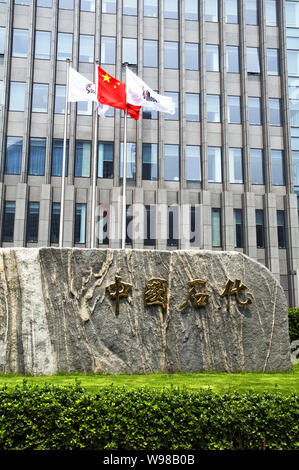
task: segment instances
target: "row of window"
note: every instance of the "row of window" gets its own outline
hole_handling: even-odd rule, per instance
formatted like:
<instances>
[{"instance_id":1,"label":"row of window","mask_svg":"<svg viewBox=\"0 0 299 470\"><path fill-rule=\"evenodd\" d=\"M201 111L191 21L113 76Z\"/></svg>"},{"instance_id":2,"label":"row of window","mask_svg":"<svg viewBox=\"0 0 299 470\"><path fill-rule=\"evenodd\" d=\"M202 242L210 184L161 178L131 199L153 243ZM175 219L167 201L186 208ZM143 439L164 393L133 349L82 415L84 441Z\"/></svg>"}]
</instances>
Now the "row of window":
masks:
<instances>
[{"instance_id":1,"label":"row of window","mask_svg":"<svg viewBox=\"0 0 299 470\"><path fill-rule=\"evenodd\" d=\"M46 139L36 138L31 138L29 150L28 175L44 175L45 167ZM158 144L143 143L142 150L142 180L157 180L159 172L158 157ZM114 175L114 142L98 142L98 154L97 177L111 179ZM201 182L202 178L201 146L186 145L185 150L185 172L187 181ZM89 177L91 173L91 141L76 141L75 150L74 177ZM169 181L180 181L180 158L179 145L165 144L163 148L164 152L164 180ZM20 174L22 157L22 139L18 137L7 137L7 143L5 163L5 174ZM220 147L208 147L207 151L208 171L208 182L222 183L223 167L223 155ZM264 175L264 153L262 149L250 149L250 184L264 184L265 180ZM228 153L229 159L229 182L234 183L243 183L243 153L241 148L230 148ZM271 150L272 185L285 185L284 170L285 166L284 159L284 154L282 150ZM63 140L58 139L53 139L51 171L52 176L61 176L62 172ZM136 176L136 143L127 143L127 178L134 180ZM293 164L295 185L299 185L299 152L293 152ZM120 145L120 178L123 174L123 143ZM68 157L68 145L67 147L67 159Z\"/></svg>"},{"instance_id":2,"label":"row of window","mask_svg":"<svg viewBox=\"0 0 299 470\"><path fill-rule=\"evenodd\" d=\"M38 202L29 202L27 214L26 235L26 243L38 243L39 216L40 206ZM83 203L75 204L74 239L75 244L86 244L86 226L87 204ZM6 201L4 205L2 238L2 242L13 242L14 236L14 225L16 205L15 201ZM156 242L155 206L151 205L145 206L144 223L144 244L154 246ZM168 233L167 246L178 246L178 212L176 206L168 206ZM221 212L221 208L211 208L212 246L216 248L222 248L222 233ZM242 209L233 209L234 248L244 248L244 234L243 213ZM50 238L50 243L56 244L59 240L60 218L60 203L52 203ZM258 209L256 212L256 236L257 248L265 248L265 222L264 211ZM98 233L98 244L109 244L109 238L108 219L107 212L104 211L97 221ZM286 248L286 238L285 215L284 211L278 209L277 214L277 225L278 247L282 249ZM194 242L196 237L195 231L197 214L195 206L191 206L190 211L190 243ZM126 244L132 244L131 234L128 228L133 219L132 210L132 206L127 206L127 214L126 221L127 223Z\"/></svg>"}]
</instances>

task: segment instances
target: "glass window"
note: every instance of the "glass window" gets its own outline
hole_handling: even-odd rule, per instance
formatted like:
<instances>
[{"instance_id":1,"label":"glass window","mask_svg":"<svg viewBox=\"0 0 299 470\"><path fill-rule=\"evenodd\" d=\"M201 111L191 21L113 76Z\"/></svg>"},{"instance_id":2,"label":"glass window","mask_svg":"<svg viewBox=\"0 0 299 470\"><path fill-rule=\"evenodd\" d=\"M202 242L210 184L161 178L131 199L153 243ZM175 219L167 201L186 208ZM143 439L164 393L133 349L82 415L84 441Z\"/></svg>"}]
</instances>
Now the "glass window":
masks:
<instances>
[{"instance_id":1,"label":"glass window","mask_svg":"<svg viewBox=\"0 0 299 470\"><path fill-rule=\"evenodd\" d=\"M144 245L147 246L153 246L155 245L156 233L156 221L155 219L156 215L155 206L151 205L145 205L144 224Z\"/></svg>"},{"instance_id":2,"label":"glass window","mask_svg":"<svg viewBox=\"0 0 299 470\"><path fill-rule=\"evenodd\" d=\"M226 23L231 23L236 24L239 22L238 7L238 0L226 0L225 5L225 19Z\"/></svg>"},{"instance_id":3,"label":"glass window","mask_svg":"<svg viewBox=\"0 0 299 470\"><path fill-rule=\"evenodd\" d=\"M34 83L33 86L32 107L32 112L38 112L47 113L48 111L48 84L40 84Z\"/></svg>"},{"instance_id":4,"label":"glass window","mask_svg":"<svg viewBox=\"0 0 299 470\"><path fill-rule=\"evenodd\" d=\"M247 0L245 1L246 15L246 24L251 25L258 25L258 17L257 0Z\"/></svg>"},{"instance_id":5,"label":"glass window","mask_svg":"<svg viewBox=\"0 0 299 470\"><path fill-rule=\"evenodd\" d=\"M16 203L11 201L5 201L4 206L3 220L2 233L2 242L13 242L14 236L14 227L15 217Z\"/></svg>"},{"instance_id":6,"label":"glass window","mask_svg":"<svg viewBox=\"0 0 299 470\"><path fill-rule=\"evenodd\" d=\"M165 40L164 45L164 66L165 68L178 69L179 65L179 51L178 42L166 42Z\"/></svg>"},{"instance_id":7,"label":"glass window","mask_svg":"<svg viewBox=\"0 0 299 470\"><path fill-rule=\"evenodd\" d=\"M199 44L195 43L185 43L185 68L188 70L199 70Z\"/></svg>"},{"instance_id":8,"label":"glass window","mask_svg":"<svg viewBox=\"0 0 299 470\"><path fill-rule=\"evenodd\" d=\"M60 203L52 203L51 219L51 223L50 242L53 243L58 243L59 241L60 220Z\"/></svg>"},{"instance_id":9,"label":"glass window","mask_svg":"<svg viewBox=\"0 0 299 470\"><path fill-rule=\"evenodd\" d=\"M37 202L29 202L28 207L27 217L26 238L27 243L36 243L38 242L38 238L39 216L39 203Z\"/></svg>"},{"instance_id":10,"label":"glass window","mask_svg":"<svg viewBox=\"0 0 299 470\"><path fill-rule=\"evenodd\" d=\"M5 44L6 28L4 27L0 27L0 55L4 55L5 51Z\"/></svg>"},{"instance_id":11,"label":"glass window","mask_svg":"<svg viewBox=\"0 0 299 470\"><path fill-rule=\"evenodd\" d=\"M269 26L277 26L277 1L275 0L266 0L265 4L266 10L266 25Z\"/></svg>"},{"instance_id":12,"label":"glass window","mask_svg":"<svg viewBox=\"0 0 299 470\"><path fill-rule=\"evenodd\" d=\"M102 0L102 12L105 13L115 14L116 12L116 0Z\"/></svg>"},{"instance_id":13,"label":"glass window","mask_svg":"<svg viewBox=\"0 0 299 470\"><path fill-rule=\"evenodd\" d=\"M158 0L144 0L144 16L149 17L158 17L159 15L158 4Z\"/></svg>"},{"instance_id":14,"label":"glass window","mask_svg":"<svg viewBox=\"0 0 299 470\"><path fill-rule=\"evenodd\" d=\"M219 147L208 147L207 158L208 156L208 182L214 182L218 183L222 182L222 163L221 148Z\"/></svg>"},{"instance_id":15,"label":"glass window","mask_svg":"<svg viewBox=\"0 0 299 470\"><path fill-rule=\"evenodd\" d=\"M46 144L46 139L42 138L31 138L30 141L29 157L29 161L28 174L31 175L44 175L45 162Z\"/></svg>"},{"instance_id":16,"label":"glass window","mask_svg":"<svg viewBox=\"0 0 299 470\"><path fill-rule=\"evenodd\" d=\"M114 37L106 37L104 35L101 39L101 63L104 64L115 64L116 52L116 38Z\"/></svg>"},{"instance_id":17,"label":"glass window","mask_svg":"<svg viewBox=\"0 0 299 470\"><path fill-rule=\"evenodd\" d=\"M259 74L260 72L260 61L259 48L247 47L247 71L248 73L252 73Z\"/></svg>"},{"instance_id":18,"label":"glass window","mask_svg":"<svg viewBox=\"0 0 299 470\"><path fill-rule=\"evenodd\" d=\"M218 72L219 70L219 46L217 45L211 45L207 44L206 47L206 70L209 71L214 71Z\"/></svg>"},{"instance_id":19,"label":"glass window","mask_svg":"<svg viewBox=\"0 0 299 470\"><path fill-rule=\"evenodd\" d=\"M290 122L291 126L299 127L299 100L292 99L291 98L289 102L290 110ZM299 95L298 96L299 98Z\"/></svg>"},{"instance_id":20,"label":"glass window","mask_svg":"<svg viewBox=\"0 0 299 470\"><path fill-rule=\"evenodd\" d=\"M9 110L12 111L24 111L25 99L25 94L26 84L22 82L10 82L10 91Z\"/></svg>"},{"instance_id":21,"label":"glass window","mask_svg":"<svg viewBox=\"0 0 299 470\"><path fill-rule=\"evenodd\" d=\"M281 126L281 100L279 99L273 98L269 98L268 101L269 109L269 113L270 125L277 126Z\"/></svg>"},{"instance_id":22,"label":"glass window","mask_svg":"<svg viewBox=\"0 0 299 470\"><path fill-rule=\"evenodd\" d=\"M262 121L261 116L261 99L258 97L248 97L248 115L249 123L253 125L261 125Z\"/></svg>"},{"instance_id":23,"label":"glass window","mask_svg":"<svg viewBox=\"0 0 299 470\"><path fill-rule=\"evenodd\" d=\"M130 179L135 180L136 176L136 143L133 143L127 142L127 169L126 167L127 178ZM121 143L120 160L120 176L122 179L123 175L123 157L124 145L125 144Z\"/></svg>"},{"instance_id":24,"label":"glass window","mask_svg":"<svg viewBox=\"0 0 299 470\"><path fill-rule=\"evenodd\" d=\"M22 149L22 137L7 137L6 144L5 172L7 174L21 174Z\"/></svg>"},{"instance_id":25,"label":"glass window","mask_svg":"<svg viewBox=\"0 0 299 470\"><path fill-rule=\"evenodd\" d=\"M179 146L177 145L164 145L164 179L167 181L179 181L180 174L179 169Z\"/></svg>"},{"instance_id":26,"label":"glass window","mask_svg":"<svg viewBox=\"0 0 299 470\"><path fill-rule=\"evenodd\" d=\"M146 67L158 67L158 41L152 40L144 40L143 43L143 65Z\"/></svg>"},{"instance_id":27,"label":"glass window","mask_svg":"<svg viewBox=\"0 0 299 470\"><path fill-rule=\"evenodd\" d=\"M228 96L227 99L228 120L229 123L241 124L241 97L239 96Z\"/></svg>"},{"instance_id":28,"label":"glass window","mask_svg":"<svg viewBox=\"0 0 299 470\"><path fill-rule=\"evenodd\" d=\"M128 62L128 64L137 64L137 39L125 38L123 38L122 43L122 51L123 63Z\"/></svg>"},{"instance_id":29,"label":"glass window","mask_svg":"<svg viewBox=\"0 0 299 470\"><path fill-rule=\"evenodd\" d=\"M281 186L285 184L284 177L284 166L283 155L283 151L279 150L273 150L271 151L272 173L272 184L275 185L281 185Z\"/></svg>"},{"instance_id":30,"label":"glass window","mask_svg":"<svg viewBox=\"0 0 299 470\"><path fill-rule=\"evenodd\" d=\"M80 9L81 11L85 11L94 12L95 10L95 0L81 0L80 5Z\"/></svg>"},{"instance_id":31,"label":"glass window","mask_svg":"<svg viewBox=\"0 0 299 470\"><path fill-rule=\"evenodd\" d=\"M86 238L86 204L79 203L81 204L76 203L75 206L75 217L74 238L74 243L77 244L85 244Z\"/></svg>"},{"instance_id":32,"label":"glass window","mask_svg":"<svg viewBox=\"0 0 299 470\"><path fill-rule=\"evenodd\" d=\"M67 58L71 59L72 57L72 45L73 35L70 33L58 33L57 54L57 60L66 60Z\"/></svg>"},{"instance_id":33,"label":"glass window","mask_svg":"<svg viewBox=\"0 0 299 470\"><path fill-rule=\"evenodd\" d=\"M205 2L205 20L209 22L218 22L218 0L210 0Z\"/></svg>"},{"instance_id":34,"label":"glass window","mask_svg":"<svg viewBox=\"0 0 299 470\"><path fill-rule=\"evenodd\" d=\"M64 85L56 85L55 88L55 104L54 113L60 114L64 114L65 112L65 96L66 86ZM70 111L70 103L68 103L68 114Z\"/></svg>"},{"instance_id":35,"label":"glass window","mask_svg":"<svg viewBox=\"0 0 299 470\"><path fill-rule=\"evenodd\" d=\"M76 141L75 158L75 177L90 177L90 167L91 147L91 143L86 141Z\"/></svg>"},{"instance_id":36,"label":"glass window","mask_svg":"<svg viewBox=\"0 0 299 470\"><path fill-rule=\"evenodd\" d=\"M295 186L299 186L299 152L297 151L293 151L292 154L292 162L293 174L294 184Z\"/></svg>"},{"instance_id":37,"label":"glass window","mask_svg":"<svg viewBox=\"0 0 299 470\"><path fill-rule=\"evenodd\" d=\"M64 143L62 139L55 139L53 140L52 151L52 165L51 172L52 176L62 176L62 172L63 152L63 143ZM67 139L66 146L66 159L65 176L67 176L68 172L68 163L69 147L69 143Z\"/></svg>"},{"instance_id":38,"label":"glass window","mask_svg":"<svg viewBox=\"0 0 299 470\"><path fill-rule=\"evenodd\" d=\"M243 218L242 209L235 209L233 210L234 222L234 247L237 248L242 248L243 246Z\"/></svg>"},{"instance_id":39,"label":"glass window","mask_svg":"<svg viewBox=\"0 0 299 470\"><path fill-rule=\"evenodd\" d=\"M299 27L299 3L294 1L287 1L285 2L286 8L286 26L289 27Z\"/></svg>"},{"instance_id":40,"label":"glass window","mask_svg":"<svg viewBox=\"0 0 299 470\"><path fill-rule=\"evenodd\" d=\"M51 36L51 32L45 31L36 31L35 36L35 58L38 59L50 59Z\"/></svg>"},{"instance_id":41,"label":"glass window","mask_svg":"<svg viewBox=\"0 0 299 470\"><path fill-rule=\"evenodd\" d=\"M123 0L123 14L126 15L131 15L136 16L137 14L137 0Z\"/></svg>"},{"instance_id":42,"label":"glass window","mask_svg":"<svg viewBox=\"0 0 299 470\"><path fill-rule=\"evenodd\" d=\"M157 144L143 143L142 146L142 180L157 180L158 176L158 148Z\"/></svg>"},{"instance_id":43,"label":"glass window","mask_svg":"<svg viewBox=\"0 0 299 470\"><path fill-rule=\"evenodd\" d=\"M178 219L178 207L176 206L168 206L168 233L167 246L178 246L179 242L178 235L179 220Z\"/></svg>"},{"instance_id":44,"label":"glass window","mask_svg":"<svg viewBox=\"0 0 299 470\"><path fill-rule=\"evenodd\" d=\"M185 96L185 100L186 100L185 104L186 120L189 121L200 121L200 96L199 94L191 93L186 93Z\"/></svg>"},{"instance_id":45,"label":"glass window","mask_svg":"<svg viewBox=\"0 0 299 470\"><path fill-rule=\"evenodd\" d=\"M92 101L78 101L77 104L77 114L80 115L92 115ZM104 115L107 116L107 114Z\"/></svg>"},{"instance_id":46,"label":"glass window","mask_svg":"<svg viewBox=\"0 0 299 470\"><path fill-rule=\"evenodd\" d=\"M251 184L264 184L264 173L263 154L263 150L259 149L251 149L250 152L250 168L251 176L250 180Z\"/></svg>"},{"instance_id":47,"label":"glass window","mask_svg":"<svg viewBox=\"0 0 299 470\"><path fill-rule=\"evenodd\" d=\"M42 7L52 7L52 0L37 0L37 6Z\"/></svg>"},{"instance_id":48,"label":"glass window","mask_svg":"<svg viewBox=\"0 0 299 470\"><path fill-rule=\"evenodd\" d=\"M267 73L270 75L279 75L279 50L277 49L267 49Z\"/></svg>"},{"instance_id":49,"label":"glass window","mask_svg":"<svg viewBox=\"0 0 299 470\"><path fill-rule=\"evenodd\" d=\"M240 72L239 63L239 47L237 46L227 46L226 49L226 60L227 72L232 73L238 73Z\"/></svg>"},{"instance_id":50,"label":"glass window","mask_svg":"<svg viewBox=\"0 0 299 470\"><path fill-rule=\"evenodd\" d=\"M16 4L23 5L28 5L30 4L30 0L14 0L15 5Z\"/></svg>"},{"instance_id":51,"label":"glass window","mask_svg":"<svg viewBox=\"0 0 299 470\"><path fill-rule=\"evenodd\" d=\"M283 210L278 210L277 213L277 224L278 244L278 248L281 249L287 248L286 247L286 235L285 218L285 214Z\"/></svg>"},{"instance_id":52,"label":"glass window","mask_svg":"<svg viewBox=\"0 0 299 470\"><path fill-rule=\"evenodd\" d=\"M207 119L208 122L221 122L220 98L220 95L207 95L206 99Z\"/></svg>"},{"instance_id":53,"label":"glass window","mask_svg":"<svg viewBox=\"0 0 299 470\"><path fill-rule=\"evenodd\" d=\"M12 52L12 56L24 58L27 57L28 51L28 30L22 29L13 29L13 39Z\"/></svg>"},{"instance_id":54,"label":"glass window","mask_svg":"<svg viewBox=\"0 0 299 470\"><path fill-rule=\"evenodd\" d=\"M178 17L178 0L164 0L164 17L166 18L170 18L177 19Z\"/></svg>"},{"instance_id":55,"label":"glass window","mask_svg":"<svg viewBox=\"0 0 299 470\"><path fill-rule=\"evenodd\" d=\"M167 120L179 120L179 93L177 92L164 92L164 95L172 98L175 103L175 114L171 115L172 114L166 113L164 115L164 119Z\"/></svg>"},{"instance_id":56,"label":"glass window","mask_svg":"<svg viewBox=\"0 0 299 470\"><path fill-rule=\"evenodd\" d=\"M201 159L200 146L193 146L187 145L185 151L186 174L186 180L189 181L201 181Z\"/></svg>"},{"instance_id":57,"label":"glass window","mask_svg":"<svg viewBox=\"0 0 299 470\"><path fill-rule=\"evenodd\" d=\"M243 182L243 160L242 149L240 148L230 148L229 151L229 167L230 179L230 183L235 183L242 184Z\"/></svg>"},{"instance_id":58,"label":"glass window","mask_svg":"<svg viewBox=\"0 0 299 470\"><path fill-rule=\"evenodd\" d=\"M4 85L3 80L0 80L0 110L4 103Z\"/></svg>"},{"instance_id":59,"label":"glass window","mask_svg":"<svg viewBox=\"0 0 299 470\"><path fill-rule=\"evenodd\" d=\"M185 0L185 19L188 20L198 20L198 1L196 0Z\"/></svg>"},{"instance_id":60,"label":"glass window","mask_svg":"<svg viewBox=\"0 0 299 470\"><path fill-rule=\"evenodd\" d=\"M74 9L74 0L59 0L59 8L62 9L70 9L70 10Z\"/></svg>"},{"instance_id":61,"label":"glass window","mask_svg":"<svg viewBox=\"0 0 299 470\"><path fill-rule=\"evenodd\" d=\"M289 75L298 76L299 76L299 51L288 50L287 53L288 71Z\"/></svg>"},{"instance_id":62,"label":"glass window","mask_svg":"<svg viewBox=\"0 0 299 470\"><path fill-rule=\"evenodd\" d=\"M262 210L257 209L256 212L256 234L257 244L257 248L265 248L265 243L264 224L264 211Z\"/></svg>"},{"instance_id":63,"label":"glass window","mask_svg":"<svg viewBox=\"0 0 299 470\"><path fill-rule=\"evenodd\" d=\"M79 60L80 62L84 62L93 63L94 61L94 36L84 35L80 35L79 56Z\"/></svg>"},{"instance_id":64,"label":"glass window","mask_svg":"<svg viewBox=\"0 0 299 470\"><path fill-rule=\"evenodd\" d=\"M97 221L98 228L97 231L97 243L100 245L109 245L109 208L101 204L100 211L98 214Z\"/></svg>"},{"instance_id":65,"label":"glass window","mask_svg":"<svg viewBox=\"0 0 299 470\"><path fill-rule=\"evenodd\" d=\"M99 142L98 145L98 178L113 178L113 174L114 174L113 170L114 154L114 143L112 142Z\"/></svg>"},{"instance_id":66,"label":"glass window","mask_svg":"<svg viewBox=\"0 0 299 470\"><path fill-rule=\"evenodd\" d=\"M212 208L212 247L220 247L222 246L221 235L221 209L219 208Z\"/></svg>"}]
</instances>

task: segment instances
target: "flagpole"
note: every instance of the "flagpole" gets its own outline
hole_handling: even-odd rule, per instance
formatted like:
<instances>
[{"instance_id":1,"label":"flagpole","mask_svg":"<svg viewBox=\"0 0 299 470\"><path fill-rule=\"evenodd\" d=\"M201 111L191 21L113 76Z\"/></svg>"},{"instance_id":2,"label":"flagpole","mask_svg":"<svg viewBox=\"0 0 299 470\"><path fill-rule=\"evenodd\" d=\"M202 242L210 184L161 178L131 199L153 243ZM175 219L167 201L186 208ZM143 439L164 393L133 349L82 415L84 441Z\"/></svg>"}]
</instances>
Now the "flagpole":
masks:
<instances>
[{"instance_id":1,"label":"flagpole","mask_svg":"<svg viewBox=\"0 0 299 470\"><path fill-rule=\"evenodd\" d=\"M125 249L126 233L126 189L127 167L127 105L126 107L124 121L124 135L123 162L123 190L122 211L122 249ZM125 71L127 71L128 63L125 63Z\"/></svg>"},{"instance_id":2,"label":"flagpole","mask_svg":"<svg viewBox=\"0 0 299 470\"><path fill-rule=\"evenodd\" d=\"M65 186L66 164L66 154L67 132L68 108L69 81L69 77L70 59L68 58L66 59L67 77L66 83L65 104L64 127L63 151L62 162L62 169L61 192L60 215L59 245L59 249L63 247L64 229L64 216L65 194Z\"/></svg>"},{"instance_id":3,"label":"flagpole","mask_svg":"<svg viewBox=\"0 0 299 470\"><path fill-rule=\"evenodd\" d=\"M92 202L91 225L91 248L95 248L95 238L96 240L95 231L95 223L96 201L96 194L97 172L97 158L98 136L98 110L96 106L96 111L94 129L94 146L93 153L94 157L93 162L93 168L92 191ZM98 65L100 61L96 60L95 67L95 74L96 92L97 94L98 82Z\"/></svg>"}]
</instances>

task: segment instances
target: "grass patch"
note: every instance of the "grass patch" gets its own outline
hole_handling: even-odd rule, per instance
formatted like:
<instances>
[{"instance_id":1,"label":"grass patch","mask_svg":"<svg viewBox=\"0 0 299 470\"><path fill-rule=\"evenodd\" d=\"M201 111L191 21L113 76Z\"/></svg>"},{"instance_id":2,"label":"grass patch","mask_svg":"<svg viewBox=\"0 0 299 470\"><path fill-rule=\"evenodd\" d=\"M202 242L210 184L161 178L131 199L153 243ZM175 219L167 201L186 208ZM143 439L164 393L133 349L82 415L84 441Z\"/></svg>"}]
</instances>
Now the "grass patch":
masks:
<instances>
[{"instance_id":1,"label":"grass patch","mask_svg":"<svg viewBox=\"0 0 299 470\"><path fill-rule=\"evenodd\" d=\"M12 374L0 374L0 387L6 386L11 387L22 384L25 378L30 383L36 384L42 386L46 383L49 384L59 386L79 384L90 393L94 393L98 392L100 388L112 385L119 386L123 386L130 390L142 387L149 387L155 389L161 389L175 387L195 392L200 390L209 389L216 393L224 393L228 391L244 392L251 391L259 393L269 392L292 393L299 394L299 364L295 364L291 372L281 373L219 373L215 372L207 373L187 373L165 374L159 373L144 375L129 375L125 374L115 375L105 375L85 373L79 373L67 374L61 373L51 376L28 376Z\"/></svg>"}]
</instances>

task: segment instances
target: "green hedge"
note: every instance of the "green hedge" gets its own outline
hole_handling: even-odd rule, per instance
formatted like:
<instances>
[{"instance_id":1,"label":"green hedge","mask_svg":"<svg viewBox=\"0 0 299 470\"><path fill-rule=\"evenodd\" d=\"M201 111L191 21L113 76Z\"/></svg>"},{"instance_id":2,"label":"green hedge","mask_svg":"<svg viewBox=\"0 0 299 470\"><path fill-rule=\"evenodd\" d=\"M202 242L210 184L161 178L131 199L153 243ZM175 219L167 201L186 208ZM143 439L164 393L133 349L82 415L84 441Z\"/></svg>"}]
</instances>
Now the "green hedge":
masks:
<instances>
[{"instance_id":1,"label":"green hedge","mask_svg":"<svg viewBox=\"0 0 299 470\"><path fill-rule=\"evenodd\" d=\"M289 329L290 339L291 341L298 340L299 338L299 308L290 308L288 312L289 322Z\"/></svg>"},{"instance_id":2,"label":"green hedge","mask_svg":"<svg viewBox=\"0 0 299 470\"><path fill-rule=\"evenodd\" d=\"M299 432L299 397L295 395L243 393L230 392L220 396L208 390L194 393L172 388L160 391L143 388L132 391L112 386L101 390L95 395L88 393L78 385L71 387L61 387L46 385L41 387L25 383L20 387L0 389L0 450L101 450L105 449L138 450L224 450L245 449L298 450Z\"/></svg>"}]
</instances>

